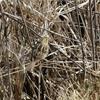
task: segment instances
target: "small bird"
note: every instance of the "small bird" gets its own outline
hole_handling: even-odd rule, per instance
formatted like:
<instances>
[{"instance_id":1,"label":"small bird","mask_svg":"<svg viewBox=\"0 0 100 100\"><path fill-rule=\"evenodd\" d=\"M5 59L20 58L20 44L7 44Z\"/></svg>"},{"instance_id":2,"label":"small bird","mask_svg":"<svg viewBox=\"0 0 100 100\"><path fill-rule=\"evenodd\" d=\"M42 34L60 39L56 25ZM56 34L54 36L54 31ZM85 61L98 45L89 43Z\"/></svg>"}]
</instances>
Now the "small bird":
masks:
<instances>
[{"instance_id":1,"label":"small bird","mask_svg":"<svg viewBox=\"0 0 100 100\"><path fill-rule=\"evenodd\" d=\"M33 53L34 61L37 62L43 59L47 56L49 50L48 37L45 36L41 38L34 47L33 49Z\"/></svg>"},{"instance_id":2,"label":"small bird","mask_svg":"<svg viewBox=\"0 0 100 100\"><path fill-rule=\"evenodd\" d=\"M32 67L31 70L33 70L33 69L36 65L35 64L37 63L46 57L47 57L49 50L49 46L48 42L49 38L46 36L42 37L41 37L39 41L38 41L36 45L35 43L35 46L33 48L33 55L32 53L34 60L35 61L31 62L30 66ZM29 69L29 68L28 67L28 69Z\"/></svg>"}]
</instances>

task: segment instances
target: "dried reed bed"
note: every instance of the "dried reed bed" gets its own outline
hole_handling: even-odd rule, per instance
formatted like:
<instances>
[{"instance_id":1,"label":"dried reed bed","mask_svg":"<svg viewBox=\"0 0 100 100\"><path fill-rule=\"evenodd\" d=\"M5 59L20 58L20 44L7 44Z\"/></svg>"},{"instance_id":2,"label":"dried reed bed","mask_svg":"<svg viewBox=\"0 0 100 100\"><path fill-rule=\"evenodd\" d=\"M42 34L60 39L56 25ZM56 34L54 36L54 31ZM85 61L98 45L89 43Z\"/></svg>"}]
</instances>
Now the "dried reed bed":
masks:
<instances>
[{"instance_id":1,"label":"dried reed bed","mask_svg":"<svg viewBox=\"0 0 100 100\"><path fill-rule=\"evenodd\" d=\"M2 0L0 3L0 100L99 100L100 98L100 4L99 0ZM49 35L49 53L46 59L40 62L40 66L34 69L33 73L26 72L25 67L32 62L32 48L38 40L43 35Z\"/></svg>"}]
</instances>

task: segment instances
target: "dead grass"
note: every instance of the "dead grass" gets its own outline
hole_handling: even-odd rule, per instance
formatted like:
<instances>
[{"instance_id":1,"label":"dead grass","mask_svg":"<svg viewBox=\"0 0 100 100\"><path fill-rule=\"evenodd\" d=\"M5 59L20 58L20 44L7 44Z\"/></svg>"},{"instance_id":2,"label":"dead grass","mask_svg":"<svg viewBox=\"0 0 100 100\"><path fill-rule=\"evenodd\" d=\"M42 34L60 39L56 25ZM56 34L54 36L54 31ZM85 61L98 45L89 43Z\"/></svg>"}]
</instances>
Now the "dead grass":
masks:
<instances>
[{"instance_id":1,"label":"dead grass","mask_svg":"<svg viewBox=\"0 0 100 100\"><path fill-rule=\"evenodd\" d=\"M100 100L100 4L99 0L20 0L2 0L0 3L0 100ZM27 72L25 71L25 67L32 62L32 48L38 40L43 35L49 35L49 45L50 47L48 56L45 60L41 61L41 65L34 69L33 73Z\"/></svg>"}]
</instances>

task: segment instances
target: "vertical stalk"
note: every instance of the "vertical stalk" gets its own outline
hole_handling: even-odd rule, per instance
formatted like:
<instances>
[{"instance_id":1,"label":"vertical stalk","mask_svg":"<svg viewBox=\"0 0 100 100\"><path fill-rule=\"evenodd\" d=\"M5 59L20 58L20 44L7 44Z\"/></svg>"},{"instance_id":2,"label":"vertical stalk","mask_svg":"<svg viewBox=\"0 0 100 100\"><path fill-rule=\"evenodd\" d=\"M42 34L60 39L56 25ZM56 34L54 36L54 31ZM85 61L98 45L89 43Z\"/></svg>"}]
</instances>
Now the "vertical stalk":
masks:
<instances>
[{"instance_id":1,"label":"vertical stalk","mask_svg":"<svg viewBox=\"0 0 100 100\"><path fill-rule=\"evenodd\" d=\"M94 64L95 58L95 36L92 25L92 11L91 7L92 9L91 4L91 0L89 0L89 5L90 17L90 33L91 37L92 49L92 57L93 65L93 69L95 69L95 62Z\"/></svg>"},{"instance_id":2,"label":"vertical stalk","mask_svg":"<svg viewBox=\"0 0 100 100\"><path fill-rule=\"evenodd\" d=\"M98 34L97 27L98 24L97 19L97 14L95 12L97 11L96 0L93 0L94 4L94 25L95 29L94 27L95 37L95 41L97 38L97 32ZM98 59L97 55L98 57L97 52L97 42L95 42L95 54L96 60L95 58L96 62ZM95 67L97 68L97 62Z\"/></svg>"},{"instance_id":3,"label":"vertical stalk","mask_svg":"<svg viewBox=\"0 0 100 100\"><path fill-rule=\"evenodd\" d=\"M13 96L12 87L11 81L10 68L8 56L8 50L6 48L6 62L7 60L6 64L7 62L8 73L9 85L10 96L10 100L13 100ZM5 40L6 44L6 47L8 47L7 38L7 28L5 24L5 35L6 33L5 37L6 41Z\"/></svg>"},{"instance_id":4,"label":"vertical stalk","mask_svg":"<svg viewBox=\"0 0 100 100\"><path fill-rule=\"evenodd\" d=\"M38 85L38 100L40 100L41 87L41 66L39 66L39 72Z\"/></svg>"}]
</instances>

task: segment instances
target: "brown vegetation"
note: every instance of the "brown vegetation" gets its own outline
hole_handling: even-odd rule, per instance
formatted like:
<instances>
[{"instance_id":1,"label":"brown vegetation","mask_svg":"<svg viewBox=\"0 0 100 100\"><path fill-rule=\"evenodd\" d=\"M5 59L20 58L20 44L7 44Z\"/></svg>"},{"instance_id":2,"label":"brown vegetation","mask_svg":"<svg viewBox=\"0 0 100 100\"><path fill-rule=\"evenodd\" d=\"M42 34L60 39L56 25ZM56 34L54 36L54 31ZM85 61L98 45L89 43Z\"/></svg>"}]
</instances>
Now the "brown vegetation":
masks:
<instances>
[{"instance_id":1,"label":"brown vegetation","mask_svg":"<svg viewBox=\"0 0 100 100\"><path fill-rule=\"evenodd\" d=\"M0 3L0 100L100 100L100 1L98 0L2 0ZM30 64L33 60L32 55L32 49L37 41L44 35L49 35L49 53L47 57L39 62L40 64L35 67L32 73L26 71L26 66Z\"/></svg>"}]
</instances>

